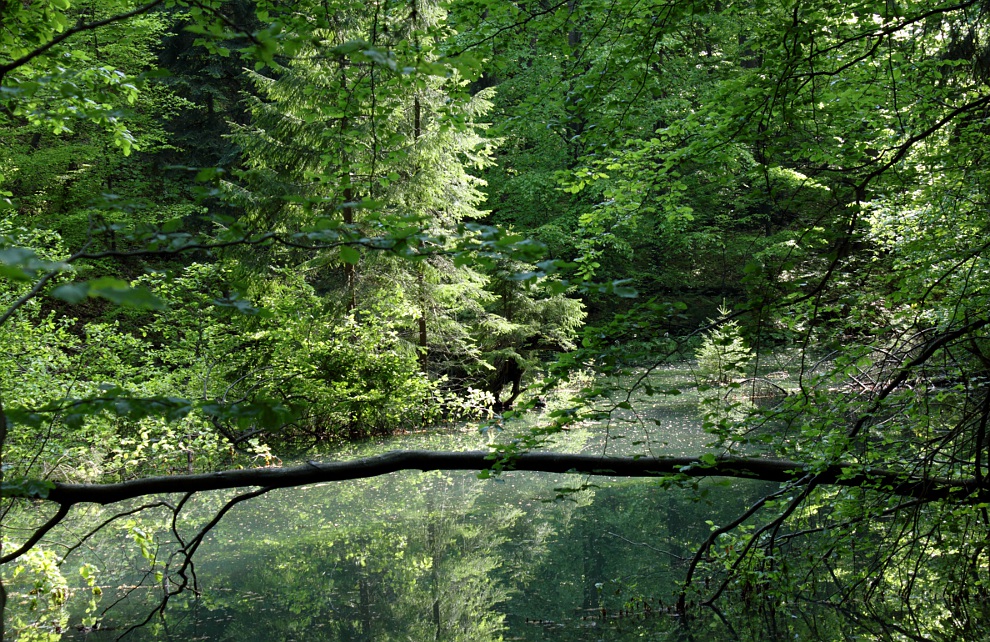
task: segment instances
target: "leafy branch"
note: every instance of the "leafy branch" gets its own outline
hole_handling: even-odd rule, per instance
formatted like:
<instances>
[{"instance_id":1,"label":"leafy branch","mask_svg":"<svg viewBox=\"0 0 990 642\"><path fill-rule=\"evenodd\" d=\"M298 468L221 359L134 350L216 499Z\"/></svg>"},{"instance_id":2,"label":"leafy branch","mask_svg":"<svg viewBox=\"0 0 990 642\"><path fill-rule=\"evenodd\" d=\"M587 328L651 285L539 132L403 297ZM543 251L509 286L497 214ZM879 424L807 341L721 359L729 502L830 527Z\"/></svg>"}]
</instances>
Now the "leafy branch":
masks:
<instances>
[{"instance_id":1,"label":"leafy branch","mask_svg":"<svg viewBox=\"0 0 990 642\"><path fill-rule=\"evenodd\" d=\"M90 31L119 22L123 22L135 17L142 15L163 4L166 0L154 0L127 12L122 13L103 19L91 22L80 21L77 25L61 33L50 40L17 59L5 64L0 64L0 84L9 72L27 64L73 36Z\"/></svg>"}]
</instances>

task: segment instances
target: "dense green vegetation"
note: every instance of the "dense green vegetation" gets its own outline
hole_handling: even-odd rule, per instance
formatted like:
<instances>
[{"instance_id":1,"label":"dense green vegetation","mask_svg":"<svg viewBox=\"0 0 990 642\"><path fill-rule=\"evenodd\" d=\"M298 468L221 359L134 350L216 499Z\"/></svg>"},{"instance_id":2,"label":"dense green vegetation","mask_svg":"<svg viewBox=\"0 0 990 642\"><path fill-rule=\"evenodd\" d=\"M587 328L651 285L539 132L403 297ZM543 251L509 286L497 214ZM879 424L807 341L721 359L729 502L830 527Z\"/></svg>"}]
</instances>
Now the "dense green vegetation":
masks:
<instances>
[{"instance_id":1,"label":"dense green vegetation","mask_svg":"<svg viewBox=\"0 0 990 642\"><path fill-rule=\"evenodd\" d=\"M985 154L990 126L990 8L984 0L808 2L468 1L79 0L0 1L0 462L3 578L38 577L33 607L58 610L67 593L47 531L87 509L64 485L81 483L87 500L102 504L112 482L138 489L146 478L269 467L318 447L467 420L481 423L546 405L538 423L494 443L491 476L589 421L638 425L647 436L621 453L662 460L671 453L649 439L650 406L689 391L711 439L681 468L651 482L655 492L699 488L699 475L750 477L776 483L764 494L745 493L684 550L672 607L685 623L708 612L725 636L967 640L990 639L990 279ZM192 587L185 571L210 528L186 543L172 527L181 549L159 571L164 602ZM58 624L18 617L7 633L17 639L59 639ZM668 385L658 373L666 363L696 358L696 380ZM508 533L464 534L483 553ZM144 560L155 542L134 526L131 539ZM262 488L212 506L218 519ZM641 499L634 519L649 521L653 499ZM177 523L192 492L166 512ZM381 550L381 572L417 573L390 565ZM598 454L615 455L609 431ZM828 617L799 618L812 605ZM489 590L480 574L467 591Z\"/></svg>"}]
</instances>

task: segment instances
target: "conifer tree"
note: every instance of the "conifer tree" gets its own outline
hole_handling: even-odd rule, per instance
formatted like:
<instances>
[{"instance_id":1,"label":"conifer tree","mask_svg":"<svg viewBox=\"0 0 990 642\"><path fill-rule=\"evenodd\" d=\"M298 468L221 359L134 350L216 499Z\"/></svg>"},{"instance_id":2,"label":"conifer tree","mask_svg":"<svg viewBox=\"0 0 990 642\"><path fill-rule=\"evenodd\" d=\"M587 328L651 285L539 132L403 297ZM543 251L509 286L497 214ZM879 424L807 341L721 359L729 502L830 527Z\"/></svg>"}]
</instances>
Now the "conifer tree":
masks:
<instances>
[{"instance_id":1,"label":"conifer tree","mask_svg":"<svg viewBox=\"0 0 990 642\"><path fill-rule=\"evenodd\" d=\"M458 390L489 381L483 350L504 350L512 346L490 341L493 329L510 321L500 318L490 280L479 268L456 265L446 254L446 244L463 222L482 220L483 181L471 172L486 168L496 141L484 137L483 117L490 108L491 89L468 94L466 80L456 70L437 62L437 43L445 26L443 11L435 6L417 3L389 15L378 7L362 9L337 29L319 33L320 40L271 73L249 72L258 95L248 98L253 119L251 125L236 128L235 137L244 150L246 167L231 192L246 207L248 221L267 229L310 229L319 234L364 241L317 255L287 252L277 262L297 266L327 301L327 307L338 317L354 311L358 317L386 291L400 297L392 320L409 343L417 348L422 371L434 377L447 376ZM362 248L390 235L417 235L403 259ZM567 333L574 334L581 307L572 304Z\"/></svg>"}]
</instances>

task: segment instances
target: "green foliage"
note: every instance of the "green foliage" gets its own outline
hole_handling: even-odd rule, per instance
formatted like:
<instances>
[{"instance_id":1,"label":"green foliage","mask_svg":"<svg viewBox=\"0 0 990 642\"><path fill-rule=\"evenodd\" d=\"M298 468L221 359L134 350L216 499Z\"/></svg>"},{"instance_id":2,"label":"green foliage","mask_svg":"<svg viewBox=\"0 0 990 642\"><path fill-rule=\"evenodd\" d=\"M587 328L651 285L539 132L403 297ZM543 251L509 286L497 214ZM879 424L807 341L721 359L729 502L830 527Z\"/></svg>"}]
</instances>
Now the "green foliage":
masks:
<instances>
[{"instance_id":1,"label":"green foliage","mask_svg":"<svg viewBox=\"0 0 990 642\"><path fill-rule=\"evenodd\" d=\"M57 642L68 625L69 615L66 605L70 597L69 582L59 568L56 554L52 550L35 549L25 554L12 569L5 569L4 583L9 586L8 591L15 591L21 598L12 604L8 604L9 630L19 642ZM9 542L5 540L4 545L5 550Z\"/></svg>"},{"instance_id":2,"label":"green foliage","mask_svg":"<svg viewBox=\"0 0 990 642\"><path fill-rule=\"evenodd\" d=\"M985 7L917 2L650 4L588 0L538 8L490 1L435 4L165 2L161 12L126 1L4 2L0 44L0 353L4 495L42 500L54 481L113 481L239 465L270 465L291 448L427 425L498 396L552 352L565 351L548 386L574 378L584 390L546 414L549 422L501 448L509 455L540 445L587 418L639 416L640 398L674 392L650 384L650 373L684 352L718 301L729 301L740 316L718 319L695 353L701 380L720 387L708 424L712 448L770 459L791 458L808 473L803 486L755 501L753 517L713 529L696 557L680 596L701 602L729 594L761 614L750 638L803 634L784 602L826 604L864 628L867 614L906 626L905 638L973 639L986 630L985 528L990 286L985 162L988 62ZM973 485L974 496L901 505L890 487L824 490L820 473L835 464L904 476L931 476ZM64 625L57 567L37 548L15 575L36 588L38 618L16 620L17 634L51 636ZM766 364L768 344L797 353L783 372L795 392L770 409L739 400L732 380L752 374L751 399L781 376ZM466 568L442 568L451 591L489 591L481 555ZM363 554L364 582L392 572L407 586L426 576L377 564L381 542ZM157 569L152 535L131 531L151 572ZM494 546L467 530L446 538L448 545ZM825 630L847 637L863 633L828 620ZM160 57L179 73L167 84L157 72ZM483 615L478 626L494 636L498 617ZM442 561L417 552L421 571ZM584 585L582 601L605 600ZM577 340L587 310L595 321ZM916 617L918 603L942 605ZM612 381L584 381L591 369Z\"/></svg>"},{"instance_id":3,"label":"green foliage","mask_svg":"<svg viewBox=\"0 0 990 642\"><path fill-rule=\"evenodd\" d=\"M103 298L122 306L143 309L162 309L165 304L145 288L134 288L122 280L109 277L104 277L90 281L59 286L52 291L51 296L69 303L79 303L87 298Z\"/></svg>"},{"instance_id":4,"label":"green foliage","mask_svg":"<svg viewBox=\"0 0 990 642\"><path fill-rule=\"evenodd\" d=\"M703 335L702 341L695 354L700 380L715 385L724 386L730 384L734 379L745 376L748 368L754 357L751 349L747 346L738 323L733 319L728 319L729 309L720 307L721 318L711 322L714 327Z\"/></svg>"},{"instance_id":5,"label":"green foliage","mask_svg":"<svg viewBox=\"0 0 990 642\"><path fill-rule=\"evenodd\" d=\"M43 499L47 497L51 489L54 488L54 483L48 480L44 480L25 478L18 478L11 481L4 481L0 487L0 496L5 497L16 497L32 499L39 498Z\"/></svg>"}]
</instances>

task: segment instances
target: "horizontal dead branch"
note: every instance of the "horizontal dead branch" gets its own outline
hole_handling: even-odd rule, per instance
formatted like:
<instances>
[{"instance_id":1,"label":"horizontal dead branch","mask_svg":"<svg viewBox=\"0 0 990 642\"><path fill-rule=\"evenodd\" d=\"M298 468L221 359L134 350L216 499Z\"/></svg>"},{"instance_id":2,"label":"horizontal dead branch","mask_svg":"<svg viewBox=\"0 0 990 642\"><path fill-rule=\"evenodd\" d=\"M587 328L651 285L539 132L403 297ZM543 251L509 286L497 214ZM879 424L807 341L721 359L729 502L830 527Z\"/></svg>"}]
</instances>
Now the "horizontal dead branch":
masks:
<instances>
[{"instance_id":1,"label":"horizontal dead branch","mask_svg":"<svg viewBox=\"0 0 990 642\"><path fill-rule=\"evenodd\" d=\"M817 484L871 488L894 495L930 500L952 499L965 501L979 488L977 480L914 477L892 471L841 464L812 469L801 463L787 460L737 457L719 457L712 466L690 457L606 457L590 455L531 452L517 456L505 464L506 470L626 477L683 476L687 478L720 477L741 478L802 485L814 477ZM323 463L311 462L295 467L233 470L204 474L147 478L112 484L56 484L46 499L64 505L83 503L107 504L149 495L167 493L184 493L248 487L280 488L373 477L405 470L492 470L498 463L488 451L452 452L401 450L361 459Z\"/></svg>"}]
</instances>

